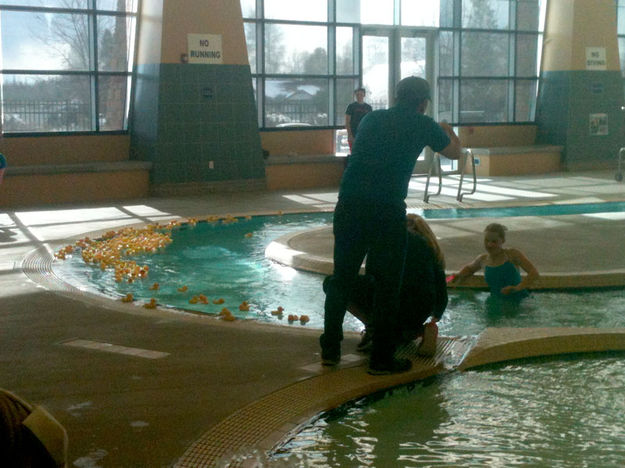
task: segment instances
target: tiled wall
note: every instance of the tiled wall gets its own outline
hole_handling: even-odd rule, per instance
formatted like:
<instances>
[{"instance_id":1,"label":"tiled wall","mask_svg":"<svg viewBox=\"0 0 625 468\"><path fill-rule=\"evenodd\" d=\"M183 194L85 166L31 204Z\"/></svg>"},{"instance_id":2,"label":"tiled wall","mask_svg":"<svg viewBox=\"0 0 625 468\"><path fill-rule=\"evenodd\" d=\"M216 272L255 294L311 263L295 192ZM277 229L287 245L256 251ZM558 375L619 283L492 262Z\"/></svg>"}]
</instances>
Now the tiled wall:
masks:
<instances>
[{"instance_id":1,"label":"tiled wall","mask_svg":"<svg viewBox=\"0 0 625 468\"><path fill-rule=\"evenodd\" d=\"M537 111L537 121L539 129L536 142L560 145L564 145L564 158L566 166L570 169L576 168L595 167L601 163L612 164L616 160L619 148L625 144L623 136L625 115L621 109L624 100L621 76L619 71L543 71L541 92L539 96ZM608 118L608 135L591 135L589 114L606 114Z\"/></svg>"},{"instance_id":2,"label":"tiled wall","mask_svg":"<svg viewBox=\"0 0 625 468\"><path fill-rule=\"evenodd\" d=\"M249 66L242 65L172 64L139 66L131 145L134 157L153 161L152 184L203 183L234 181L245 179L264 179L264 165L257 123L256 107L253 96Z\"/></svg>"}]
</instances>

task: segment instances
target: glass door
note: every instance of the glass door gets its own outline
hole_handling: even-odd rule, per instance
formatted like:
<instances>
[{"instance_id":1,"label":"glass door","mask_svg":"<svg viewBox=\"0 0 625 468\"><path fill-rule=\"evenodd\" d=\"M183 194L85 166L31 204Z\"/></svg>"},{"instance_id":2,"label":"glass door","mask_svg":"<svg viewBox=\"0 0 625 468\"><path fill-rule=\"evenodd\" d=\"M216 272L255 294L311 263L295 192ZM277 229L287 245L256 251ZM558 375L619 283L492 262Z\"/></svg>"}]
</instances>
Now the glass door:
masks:
<instances>
[{"instance_id":1,"label":"glass door","mask_svg":"<svg viewBox=\"0 0 625 468\"><path fill-rule=\"evenodd\" d=\"M367 91L366 101L371 105L374 110L388 108L391 104L391 79L393 72L391 57L392 34L390 30L379 29L381 30L368 30L361 36L362 66L362 74L363 86Z\"/></svg>"},{"instance_id":2,"label":"glass door","mask_svg":"<svg viewBox=\"0 0 625 468\"><path fill-rule=\"evenodd\" d=\"M394 87L400 79L410 76L417 76L427 79L433 87L434 82L433 67L433 31L414 28L391 28L377 27L375 28L363 28L361 37L362 69L363 85L367 92L366 101L375 109L387 108L393 105ZM421 155L415 167L415 173L425 172L429 166L429 161L432 156L431 151L426 151L426 155ZM431 103L427 114L432 115L434 110Z\"/></svg>"}]
</instances>

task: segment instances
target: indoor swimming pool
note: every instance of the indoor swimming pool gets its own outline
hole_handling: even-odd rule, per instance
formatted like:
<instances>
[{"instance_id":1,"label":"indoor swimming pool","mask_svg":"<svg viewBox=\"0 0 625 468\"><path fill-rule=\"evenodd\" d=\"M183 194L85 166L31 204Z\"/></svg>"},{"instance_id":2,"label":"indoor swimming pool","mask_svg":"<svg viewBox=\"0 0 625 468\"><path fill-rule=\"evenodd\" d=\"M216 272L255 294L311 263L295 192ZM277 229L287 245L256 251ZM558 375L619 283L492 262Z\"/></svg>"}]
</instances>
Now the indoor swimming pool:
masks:
<instances>
[{"instance_id":1,"label":"indoor swimming pool","mask_svg":"<svg viewBox=\"0 0 625 468\"><path fill-rule=\"evenodd\" d=\"M621 422L625 407L622 398L614 398L625 391L625 366L622 353L602 353L531 359L488 366L466 372L452 372L356 401L316 417L280 446L272 459L282 466L515 466L625 466L625 431ZM140 265L149 265L149 277L129 284L115 281L113 273L84 263L78 254L53 264L55 273L74 286L118 300L132 292L138 306L154 298L163 306L215 315L226 306L239 318L290 326L322 327L323 312L322 275L300 271L266 260L264 250L271 241L290 232L320 228L331 223L331 213L307 213L240 218L235 222L203 222L187 224L172 229L172 242L159 252L134 258ZM451 290L448 307L440 324L440 333L449 336L475 336L488 327L587 327L608 328L625 327L625 299L622 288L613 289L539 291L518 304L494 303L487 292L478 290ZM418 212L428 218L478 216L520 216L519 209L457 210ZM625 203L593 205L534 207L546 215L577 212L624 212ZM344 329L359 331L363 326L348 313ZM307 315L311 320L305 324L287 321L288 314ZM206 303L189 303L192 297L205 294ZM250 306L246 312L237 309L244 301ZM281 316L272 313L281 307L284 311ZM540 214L529 209L522 215Z\"/></svg>"}]
</instances>

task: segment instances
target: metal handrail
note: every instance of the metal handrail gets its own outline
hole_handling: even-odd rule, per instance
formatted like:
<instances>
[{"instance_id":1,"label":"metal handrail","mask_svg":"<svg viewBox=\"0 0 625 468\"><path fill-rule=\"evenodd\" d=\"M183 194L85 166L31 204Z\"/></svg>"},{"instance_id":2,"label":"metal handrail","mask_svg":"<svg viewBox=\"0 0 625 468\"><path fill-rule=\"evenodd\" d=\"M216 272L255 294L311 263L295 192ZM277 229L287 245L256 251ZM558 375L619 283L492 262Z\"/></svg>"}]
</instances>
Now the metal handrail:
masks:
<instances>
[{"instance_id":1,"label":"metal handrail","mask_svg":"<svg viewBox=\"0 0 625 468\"><path fill-rule=\"evenodd\" d=\"M622 169L622 164L623 156L625 153L625 147L621 147L619 151L618 158L618 167L615 176L616 181L621 182L623 179Z\"/></svg>"},{"instance_id":2,"label":"metal handrail","mask_svg":"<svg viewBox=\"0 0 625 468\"><path fill-rule=\"evenodd\" d=\"M475 160L472 150L466 147L463 151L463 155L462 160L459 166L458 170L443 172L440 165L440 155L436 152L432 159L428 173L424 193L424 200L427 204L432 196L437 196L441 194L442 186L442 175L456 174L460 174L460 176L456 198L460 203L465 195L472 195L476 190L477 184ZM462 187L464 180L466 165L466 158L470 156L472 172L472 189L468 192L462 192ZM438 188L436 193L428 193L431 175L436 168L438 179Z\"/></svg>"}]
</instances>

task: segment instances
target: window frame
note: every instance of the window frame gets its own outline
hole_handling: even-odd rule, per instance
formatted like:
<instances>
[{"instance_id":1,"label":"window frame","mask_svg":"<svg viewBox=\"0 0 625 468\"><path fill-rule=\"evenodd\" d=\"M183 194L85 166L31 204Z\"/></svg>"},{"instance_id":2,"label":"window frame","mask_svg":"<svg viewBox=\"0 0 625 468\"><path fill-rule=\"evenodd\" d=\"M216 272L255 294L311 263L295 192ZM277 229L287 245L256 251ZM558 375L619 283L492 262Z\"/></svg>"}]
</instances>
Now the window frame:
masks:
<instances>
[{"instance_id":1,"label":"window frame","mask_svg":"<svg viewBox=\"0 0 625 468\"><path fill-rule=\"evenodd\" d=\"M536 102L529 103L530 115L525 119L518 119L517 112L517 92L520 83L535 82L536 95L540 87L540 64L544 34L544 15L546 11L542 0L537 0L538 16L536 29L517 29L517 21L521 10L519 3L525 0L508 0L508 27L495 29L462 27L462 0L450 0L452 6L451 17L443 18L443 7L440 8L441 21L438 27L413 28L430 32L434 30L436 55L435 62L436 83L434 101L439 102L439 91L444 83L451 84L451 123L455 125L501 125L535 123ZM362 54L360 50L360 40L363 29L374 25L340 22L336 22L336 5L339 0L328 0L328 22L275 20L263 18L263 0L256 0L256 13L254 17L243 17L244 23L254 23L256 31L256 70L251 71L255 84L255 95L257 104L259 128L263 131L285 130L285 128L267 127L266 123L264 95L264 84L266 79L295 78L311 79L326 78L330 83L328 108L329 113L327 126L306 126L292 128L297 130L312 129L343 129L337 117L337 83L341 80L350 79L357 83L362 83ZM266 74L264 67L264 25L275 23L299 25L325 25L328 29L328 73L324 75L288 74ZM462 74L461 59L462 35L474 32L505 34L508 39L508 65L505 74L489 76L467 76ZM504 121L469 121L460 119L461 88L464 80L505 80L507 84L507 102L506 117ZM353 47L355 65L354 74L336 74L336 29L340 27L352 27L354 32ZM517 43L520 36L526 38L534 36L536 43L536 73L532 75L527 74L517 75ZM438 44L442 32L451 33L452 49L451 73L441 74L440 52ZM401 0L395 0L394 25L385 27L399 30L406 27L402 25L400 8ZM435 107L439 107L437 118L441 117L440 105ZM449 20L451 24L441 25Z\"/></svg>"},{"instance_id":2,"label":"window frame","mask_svg":"<svg viewBox=\"0 0 625 468\"><path fill-rule=\"evenodd\" d=\"M88 23L90 64L88 70L38 69L24 69L0 68L0 75L3 81L7 76L22 75L59 77L66 76L82 76L88 78L91 91L89 106L89 117L91 121L91 130L32 131L6 131L3 124L0 128L2 137L66 136L71 135L124 135L130 132L132 110L135 87L137 53L138 55L139 19L141 14L142 0L136 0L137 4L136 11L103 10L96 8L96 0L87 0L88 8L72 8L37 6L0 5L0 15L5 11L34 13L78 14L87 16ZM99 70L98 17L121 17L125 19L134 18L134 31L126 33L133 36L132 53L128 57L129 62L123 71ZM101 129L100 118L100 82L102 77L121 77L129 84L124 96L122 122L122 129L105 130ZM0 117L4 124L4 98L0 93Z\"/></svg>"}]
</instances>

